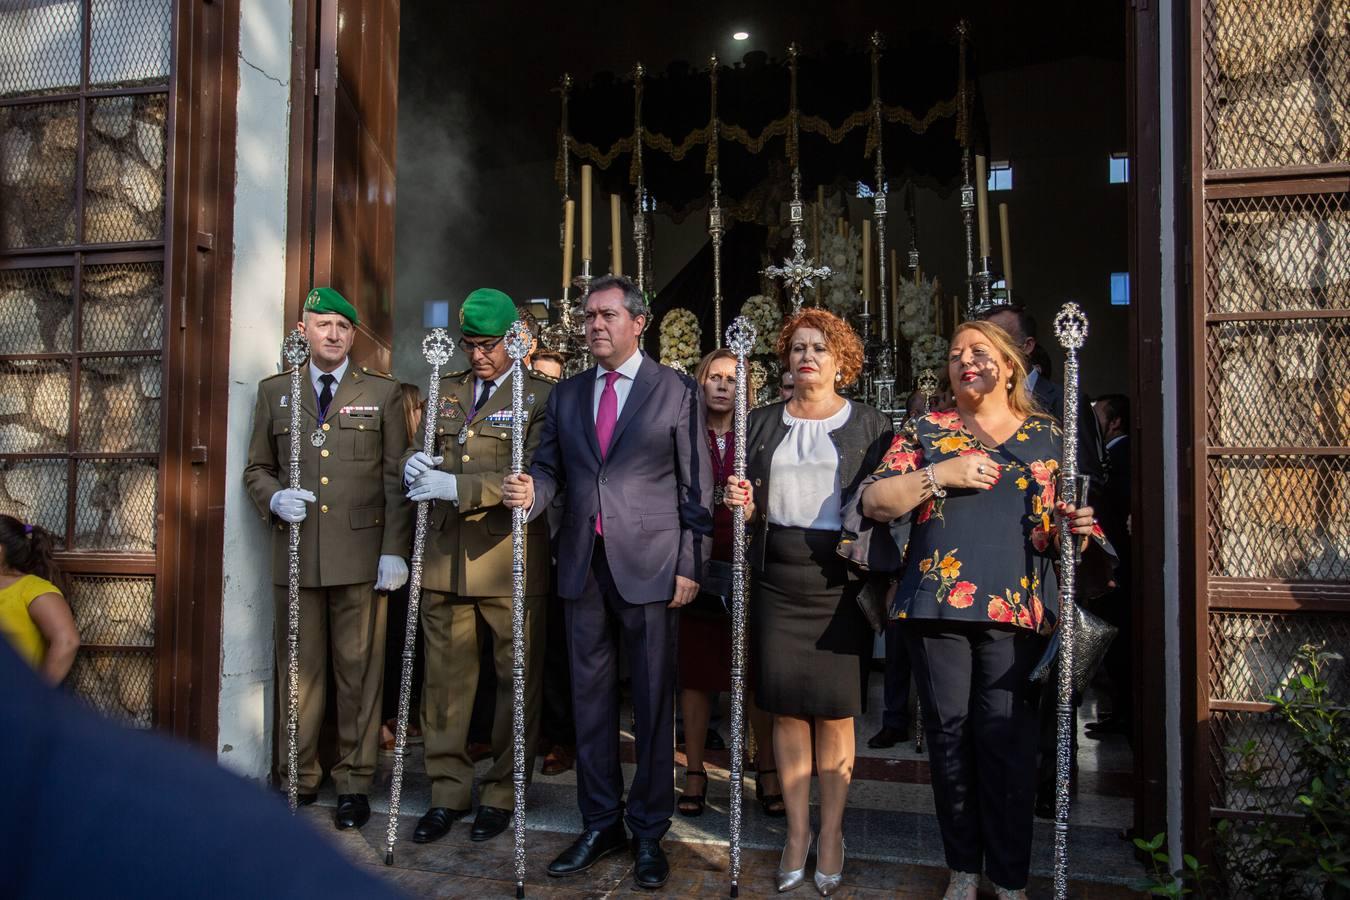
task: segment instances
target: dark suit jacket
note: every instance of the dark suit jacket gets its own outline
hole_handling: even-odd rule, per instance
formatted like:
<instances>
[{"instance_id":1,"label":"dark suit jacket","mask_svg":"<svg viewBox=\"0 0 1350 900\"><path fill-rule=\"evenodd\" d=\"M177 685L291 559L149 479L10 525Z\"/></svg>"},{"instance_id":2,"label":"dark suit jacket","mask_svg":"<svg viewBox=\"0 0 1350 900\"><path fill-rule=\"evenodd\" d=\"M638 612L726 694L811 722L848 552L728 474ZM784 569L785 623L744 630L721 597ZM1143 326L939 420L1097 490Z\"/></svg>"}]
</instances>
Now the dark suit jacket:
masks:
<instances>
[{"instance_id":1,"label":"dark suit jacket","mask_svg":"<svg viewBox=\"0 0 1350 900\"><path fill-rule=\"evenodd\" d=\"M616 424L607 456L602 458L595 428L593 408L597 379L594 367L559 383L550 395L542 435L529 472L536 485L531 518L545 514L557 492L566 490L558 542L558 595L569 600L582 595L594 550L596 519L603 509L606 555L616 587L629 604L668 602L673 595L676 574L699 582L712 535L712 479L698 388L691 378L644 357Z\"/></svg>"},{"instance_id":2,"label":"dark suit jacket","mask_svg":"<svg viewBox=\"0 0 1350 900\"><path fill-rule=\"evenodd\" d=\"M1105 481L1105 453L1097 421L1086 395L1080 392L1078 407L1078 464L1080 474L1091 476L1089 491L1094 500L1099 497ZM1062 424L1064 420L1064 392L1061 386L1040 375L1036 381L1033 391L1034 398L1043 410L1051 414Z\"/></svg>"}]
</instances>

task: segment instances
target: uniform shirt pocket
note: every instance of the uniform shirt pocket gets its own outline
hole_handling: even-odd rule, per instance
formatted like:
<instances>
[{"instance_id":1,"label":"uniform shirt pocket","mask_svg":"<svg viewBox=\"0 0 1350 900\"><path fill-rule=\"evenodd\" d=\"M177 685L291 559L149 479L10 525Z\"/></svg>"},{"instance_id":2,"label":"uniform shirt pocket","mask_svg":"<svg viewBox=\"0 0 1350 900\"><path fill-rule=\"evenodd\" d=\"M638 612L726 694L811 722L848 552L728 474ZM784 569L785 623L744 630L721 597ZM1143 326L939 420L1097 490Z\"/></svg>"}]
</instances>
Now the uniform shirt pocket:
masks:
<instances>
[{"instance_id":1,"label":"uniform shirt pocket","mask_svg":"<svg viewBox=\"0 0 1350 900\"><path fill-rule=\"evenodd\" d=\"M338 415L338 425L340 436L340 454L343 459L354 460L372 460L380 458L381 441L381 418L377 415L365 416L343 413Z\"/></svg>"},{"instance_id":2,"label":"uniform shirt pocket","mask_svg":"<svg viewBox=\"0 0 1350 900\"><path fill-rule=\"evenodd\" d=\"M383 506L353 508L349 514L350 528L355 529L373 528L382 524L384 510Z\"/></svg>"}]
</instances>

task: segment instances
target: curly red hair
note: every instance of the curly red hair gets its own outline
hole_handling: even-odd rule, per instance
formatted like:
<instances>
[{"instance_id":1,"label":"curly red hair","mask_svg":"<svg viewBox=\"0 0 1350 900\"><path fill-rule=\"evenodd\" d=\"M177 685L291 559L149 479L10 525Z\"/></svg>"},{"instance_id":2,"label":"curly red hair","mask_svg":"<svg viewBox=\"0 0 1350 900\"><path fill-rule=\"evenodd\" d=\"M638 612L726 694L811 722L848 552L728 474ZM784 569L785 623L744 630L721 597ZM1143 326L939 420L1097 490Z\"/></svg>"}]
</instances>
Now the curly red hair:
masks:
<instances>
[{"instance_id":1,"label":"curly red hair","mask_svg":"<svg viewBox=\"0 0 1350 900\"><path fill-rule=\"evenodd\" d=\"M861 373L864 360L863 345L857 333L844 320L825 309L817 307L805 307L785 322L777 338L776 349L780 363L785 370L789 368L788 356L793 334L801 328L815 329L824 336L826 345L837 363L841 387L851 385Z\"/></svg>"}]
</instances>

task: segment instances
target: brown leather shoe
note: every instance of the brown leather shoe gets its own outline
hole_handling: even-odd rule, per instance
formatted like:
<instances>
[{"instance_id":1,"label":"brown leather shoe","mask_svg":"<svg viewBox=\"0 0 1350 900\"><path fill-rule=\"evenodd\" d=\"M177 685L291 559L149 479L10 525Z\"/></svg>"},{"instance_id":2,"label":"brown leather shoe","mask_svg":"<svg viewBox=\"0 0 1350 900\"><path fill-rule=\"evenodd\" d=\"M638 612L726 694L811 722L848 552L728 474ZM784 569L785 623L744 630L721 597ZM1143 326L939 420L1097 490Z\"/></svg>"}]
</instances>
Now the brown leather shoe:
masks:
<instances>
[{"instance_id":1,"label":"brown leather shoe","mask_svg":"<svg viewBox=\"0 0 1350 900\"><path fill-rule=\"evenodd\" d=\"M557 776L573 768L575 764L574 751L570 748L559 745L553 745L548 751L543 760L541 773L546 776Z\"/></svg>"}]
</instances>

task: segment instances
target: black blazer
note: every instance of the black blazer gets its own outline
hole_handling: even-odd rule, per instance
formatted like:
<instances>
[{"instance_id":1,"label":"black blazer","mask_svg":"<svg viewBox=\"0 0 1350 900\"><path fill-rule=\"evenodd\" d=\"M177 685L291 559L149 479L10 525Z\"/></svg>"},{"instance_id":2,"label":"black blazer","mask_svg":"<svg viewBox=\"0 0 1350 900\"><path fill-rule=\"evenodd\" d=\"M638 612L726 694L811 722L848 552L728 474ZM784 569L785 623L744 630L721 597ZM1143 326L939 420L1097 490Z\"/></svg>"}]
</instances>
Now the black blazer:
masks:
<instances>
[{"instance_id":1,"label":"black blazer","mask_svg":"<svg viewBox=\"0 0 1350 900\"><path fill-rule=\"evenodd\" d=\"M894 439L891 419L872 407L850 400L853 409L844 425L829 433L839 457L842 510L848 508L861 482L877 468ZM747 479L751 482L756 510L748 561L755 570L763 570L769 509L768 505L771 463L775 452L789 431L782 419L785 402L777 402L751 411L747 427Z\"/></svg>"}]
</instances>

